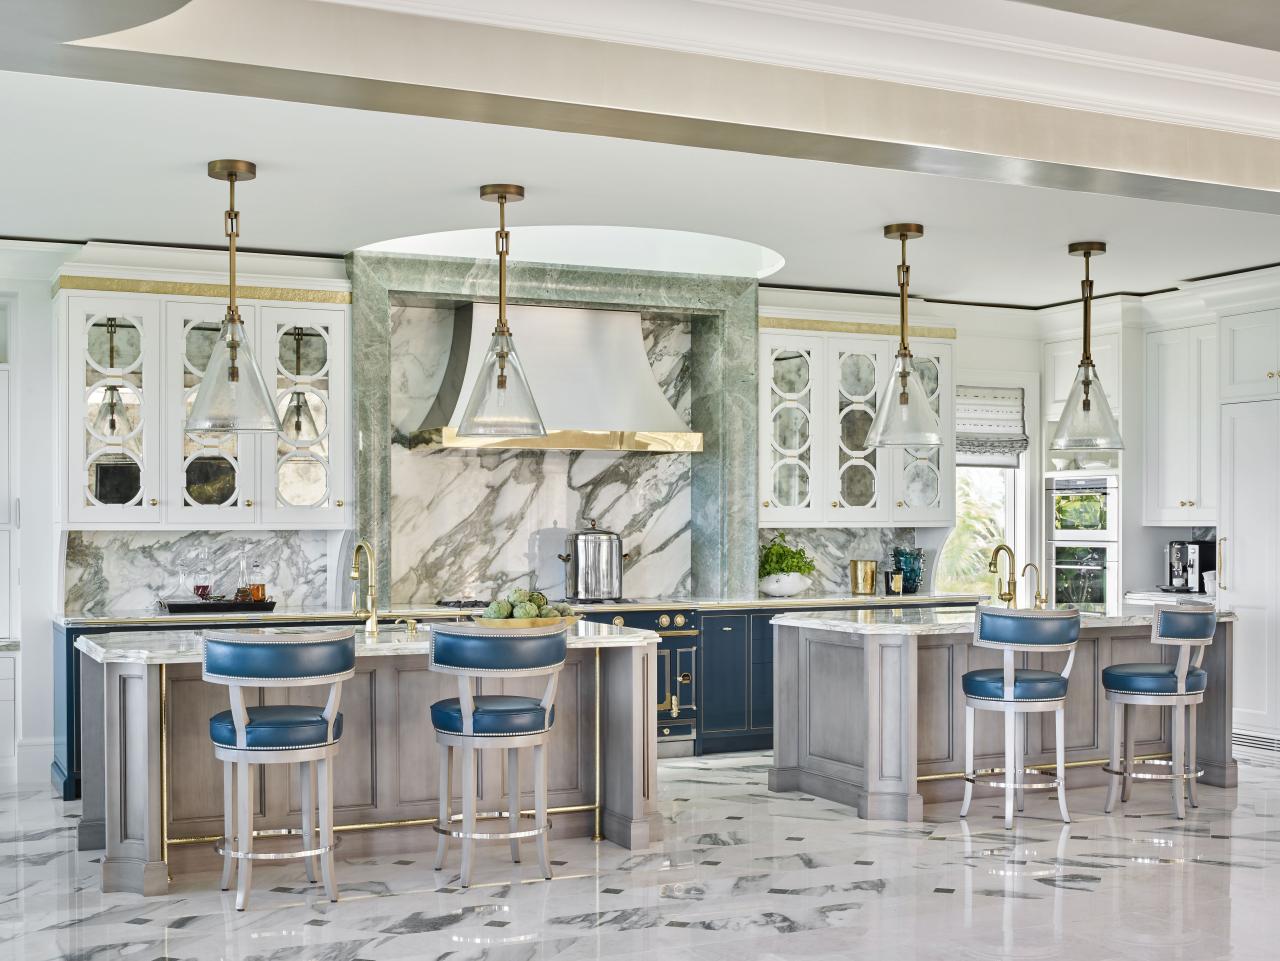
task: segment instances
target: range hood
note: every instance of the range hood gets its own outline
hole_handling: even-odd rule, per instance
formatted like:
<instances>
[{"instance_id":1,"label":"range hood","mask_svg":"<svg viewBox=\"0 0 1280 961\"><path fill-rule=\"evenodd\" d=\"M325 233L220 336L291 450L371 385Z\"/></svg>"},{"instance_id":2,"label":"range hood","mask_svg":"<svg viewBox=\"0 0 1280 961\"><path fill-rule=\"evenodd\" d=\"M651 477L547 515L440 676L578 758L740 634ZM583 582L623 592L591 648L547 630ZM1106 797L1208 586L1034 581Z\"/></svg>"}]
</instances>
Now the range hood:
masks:
<instances>
[{"instance_id":1,"label":"range hood","mask_svg":"<svg viewBox=\"0 0 1280 961\"><path fill-rule=\"evenodd\" d=\"M517 352L548 433L542 437L460 437L456 432L496 322L497 304L477 303L460 305L455 311L449 355L436 398L421 427L428 442L451 448L474 448L691 452L702 451L702 434L692 431L667 400L647 358L639 312L533 306L508 305L508 315Z\"/></svg>"}]
</instances>

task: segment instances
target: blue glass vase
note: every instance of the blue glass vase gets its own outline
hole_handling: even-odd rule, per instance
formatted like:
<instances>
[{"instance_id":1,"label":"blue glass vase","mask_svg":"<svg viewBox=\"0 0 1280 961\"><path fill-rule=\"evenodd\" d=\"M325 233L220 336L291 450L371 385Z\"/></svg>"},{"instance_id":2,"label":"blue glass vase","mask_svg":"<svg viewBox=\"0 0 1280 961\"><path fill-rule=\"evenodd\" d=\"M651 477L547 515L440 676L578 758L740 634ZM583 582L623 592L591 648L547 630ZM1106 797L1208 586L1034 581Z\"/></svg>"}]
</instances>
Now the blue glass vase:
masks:
<instances>
[{"instance_id":1,"label":"blue glass vase","mask_svg":"<svg viewBox=\"0 0 1280 961\"><path fill-rule=\"evenodd\" d=\"M914 594L918 592L925 567L924 558L924 550L920 548L904 548L898 547L893 549L894 565L903 572L903 594Z\"/></svg>"}]
</instances>

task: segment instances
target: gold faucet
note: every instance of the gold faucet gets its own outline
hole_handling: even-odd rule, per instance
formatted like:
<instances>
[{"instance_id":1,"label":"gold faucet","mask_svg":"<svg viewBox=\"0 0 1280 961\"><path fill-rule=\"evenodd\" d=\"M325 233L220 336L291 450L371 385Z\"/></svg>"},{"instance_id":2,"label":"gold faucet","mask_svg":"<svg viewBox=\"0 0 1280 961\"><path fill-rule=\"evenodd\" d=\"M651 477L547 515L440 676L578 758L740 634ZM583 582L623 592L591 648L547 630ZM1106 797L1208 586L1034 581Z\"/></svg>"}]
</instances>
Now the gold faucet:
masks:
<instances>
[{"instance_id":1,"label":"gold faucet","mask_svg":"<svg viewBox=\"0 0 1280 961\"><path fill-rule=\"evenodd\" d=\"M376 570L376 563L373 549L366 540L360 539L353 550L350 579L358 584L361 575L360 566L360 558L362 551L366 559L367 584L365 607L361 608L358 604L358 586L352 593L353 616L366 618L364 629L366 636L376 637L378 633Z\"/></svg>"},{"instance_id":2,"label":"gold faucet","mask_svg":"<svg viewBox=\"0 0 1280 961\"><path fill-rule=\"evenodd\" d=\"M1016 607L1016 581L1015 577L1016 563L1013 550L1007 544L1001 543L993 550L988 567L990 572L998 575L999 568L998 563L999 556L1002 551L1008 555L1008 577L1006 589L999 591L998 596L999 600L1007 603L1010 608Z\"/></svg>"},{"instance_id":3,"label":"gold faucet","mask_svg":"<svg viewBox=\"0 0 1280 961\"><path fill-rule=\"evenodd\" d=\"M1025 576L1028 569L1034 570L1036 577L1035 584L1034 607L1038 610L1044 610L1046 607L1047 599L1042 592L1042 587L1041 572L1038 566L1033 562L1028 562L1022 569L1020 576Z\"/></svg>"}]
</instances>

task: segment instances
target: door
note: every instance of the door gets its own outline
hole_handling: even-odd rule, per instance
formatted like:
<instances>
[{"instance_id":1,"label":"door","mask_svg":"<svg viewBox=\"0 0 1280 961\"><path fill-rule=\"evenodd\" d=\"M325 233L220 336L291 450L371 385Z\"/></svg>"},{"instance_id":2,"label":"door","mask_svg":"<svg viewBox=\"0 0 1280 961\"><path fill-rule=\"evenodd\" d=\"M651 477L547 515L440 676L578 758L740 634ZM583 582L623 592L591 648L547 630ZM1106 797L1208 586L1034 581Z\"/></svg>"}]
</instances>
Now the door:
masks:
<instances>
[{"instance_id":1,"label":"door","mask_svg":"<svg viewBox=\"0 0 1280 961\"><path fill-rule=\"evenodd\" d=\"M1221 400L1228 401L1270 397L1280 393L1280 309L1273 308L1222 317L1219 326L1220 374Z\"/></svg>"},{"instance_id":2,"label":"door","mask_svg":"<svg viewBox=\"0 0 1280 961\"><path fill-rule=\"evenodd\" d=\"M817 335L782 333L766 333L760 337L760 474L759 487L761 498L760 523L765 524L812 522L820 519L818 481L820 474L818 439L822 430L818 399L822 397L822 337Z\"/></svg>"},{"instance_id":3,"label":"door","mask_svg":"<svg viewBox=\"0 0 1280 961\"><path fill-rule=\"evenodd\" d=\"M168 384L166 410L165 479L164 514L166 523L181 527L205 525L212 527L249 526L256 520L257 486L256 460L258 439L254 434L227 432L187 432L186 424L212 350L219 337L226 309L224 304L204 302L170 302L165 304L165 368ZM242 306L240 310L251 345L257 328L254 307Z\"/></svg>"},{"instance_id":4,"label":"door","mask_svg":"<svg viewBox=\"0 0 1280 961\"><path fill-rule=\"evenodd\" d=\"M1199 524L1214 525L1218 521L1220 501L1219 494L1220 453L1219 444L1220 397L1219 380L1218 331L1215 325L1203 325L1189 330L1191 371L1196 399L1193 414L1195 451L1195 483L1189 499L1188 521Z\"/></svg>"},{"instance_id":5,"label":"door","mask_svg":"<svg viewBox=\"0 0 1280 961\"><path fill-rule=\"evenodd\" d=\"M68 472L66 492L67 516L74 523L96 526L157 524L161 521L160 413L160 308L155 300L74 296L67 299Z\"/></svg>"},{"instance_id":6,"label":"door","mask_svg":"<svg viewBox=\"0 0 1280 961\"><path fill-rule=\"evenodd\" d=\"M750 636L747 614L721 614L702 617L701 663L698 675L702 682L701 705L699 720L704 751L733 750L722 743L727 739L747 734L749 730Z\"/></svg>"},{"instance_id":7,"label":"door","mask_svg":"<svg viewBox=\"0 0 1280 961\"><path fill-rule=\"evenodd\" d=\"M924 526L937 526L954 522L955 502L954 388L950 346L918 340L914 352L914 364L934 413L938 416L943 440L942 447L916 448L895 448L888 452L892 470L890 489L892 500L890 516L894 523Z\"/></svg>"},{"instance_id":8,"label":"door","mask_svg":"<svg viewBox=\"0 0 1280 961\"><path fill-rule=\"evenodd\" d=\"M1234 630L1234 728L1280 737L1280 671L1277 664L1277 525L1280 520L1274 482L1280 474L1280 400L1223 405L1221 412L1221 495L1218 586L1221 597L1218 606L1236 612L1238 620Z\"/></svg>"},{"instance_id":9,"label":"door","mask_svg":"<svg viewBox=\"0 0 1280 961\"><path fill-rule=\"evenodd\" d=\"M1151 331L1146 335L1146 384L1145 417L1147 451L1144 520L1148 524L1185 524L1191 492L1199 486L1198 460L1200 449L1194 430L1199 399L1192 383L1191 329Z\"/></svg>"},{"instance_id":10,"label":"door","mask_svg":"<svg viewBox=\"0 0 1280 961\"><path fill-rule=\"evenodd\" d=\"M1081 342L1078 335L1070 339L1046 344L1044 362L1045 385L1044 389L1045 419L1056 423L1061 417L1062 410L1076 375L1081 354ZM1091 353L1097 373L1113 411L1118 414L1122 398L1120 390L1119 369L1120 338L1118 333L1092 334Z\"/></svg>"},{"instance_id":11,"label":"door","mask_svg":"<svg viewBox=\"0 0 1280 961\"><path fill-rule=\"evenodd\" d=\"M825 463L823 474L827 481L819 493L828 494L821 511L824 520L849 524L883 522L889 520L892 500L889 477L890 451L869 447L866 441L891 370L892 355L887 340L833 335L826 339L826 388L820 399L824 415L818 421Z\"/></svg>"}]
</instances>

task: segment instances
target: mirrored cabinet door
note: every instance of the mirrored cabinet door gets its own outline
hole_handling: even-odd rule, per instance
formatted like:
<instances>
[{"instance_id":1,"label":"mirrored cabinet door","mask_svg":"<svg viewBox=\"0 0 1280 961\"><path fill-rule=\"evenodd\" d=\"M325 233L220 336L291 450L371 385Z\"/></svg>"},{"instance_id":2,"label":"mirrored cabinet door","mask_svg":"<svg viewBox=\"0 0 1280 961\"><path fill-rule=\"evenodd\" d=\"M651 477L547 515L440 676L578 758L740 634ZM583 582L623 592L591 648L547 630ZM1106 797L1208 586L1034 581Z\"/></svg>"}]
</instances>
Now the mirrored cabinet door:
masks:
<instances>
[{"instance_id":1,"label":"mirrored cabinet door","mask_svg":"<svg viewBox=\"0 0 1280 961\"><path fill-rule=\"evenodd\" d=\"M823 342L821 337L801 334L764 334L760 342L760 411L761 417L759 498L761 523L793 523L817 517L821 513L819 486L821 469L817 462L819 429L815 419L820 415L819 400L822 396Z\"/></svg>"},{"instance_id":2,"label":"mirrored cabinet door","mask_svg":"<svg viewBox=\"0 0 1280 961\"><path fill-rule=\"evenodd\" d=\"M939 417L944 439L943 447L921 448L898 448L893 451L892 516L895 521L921 523L944 521L954 516L954 404L950 346L916 340L912 345L915 367L934 411Z\"/></svg>"},{"instance_id":3,"label":"mirrored cabinet door","mask_svg":"<svg viewBox=\"0 0 1280 961\"><path fill-rule=\"evenodd\" d=\"M161 468L158 457L162 429L157 422L161 390L159 356L160 337L159 304L144 299L75 296L66 299L66 353L69 418L66 501L68 518L83 524L156 523L161 517Z\"/></svg>"},{"instance_id":4,"label":"mirrored cabinet door","mask_svg":"<svg viewBox=\"0 0 1280 961\"><path fill-rule=\"evenodd\" d=\"M829 496L825 519L852 523L882 521L888 518L891 499L884 451L868 446L867 438L878 407L891 363L891 353L884 339L832 336L827 338L826 356L829 369L827 400L832 425L825 438L828 456L827 476Z\"/></svg>"},{"instance_id":5,"label":"mirrored cabinet door","mask_svg":"<svg viewBox=\"0 0 1280 961\"><path fill-rule=\"evenodd\" d=\"M164 509L166 522L183 526L199 521L235 526L250 525L256 518L256 440L253 435L228 432L187 432L186 424L213 347L219 336L226 306L218 302L169 302L165 304L165 368L168 379ZM254 307L241 306L240 312L250 338L254 337L256 320Z\"/></svg>"},{"instance_id":6,"label":"mirrored cabinet door","mask_svg":"<svg viewBox=\"0 0 1280 961\"><path fill-rule=\"evenodd\" d=\"M348 361L346 346L346 311L339 308L259 305L260 331L258 342L264 375L275 393L282 429L273 442L264 436L260 471L264 523L312 522L338 524L348 511L350 466L346 408L340 400L347 397Z\"/></svg>"}]
</instances>

